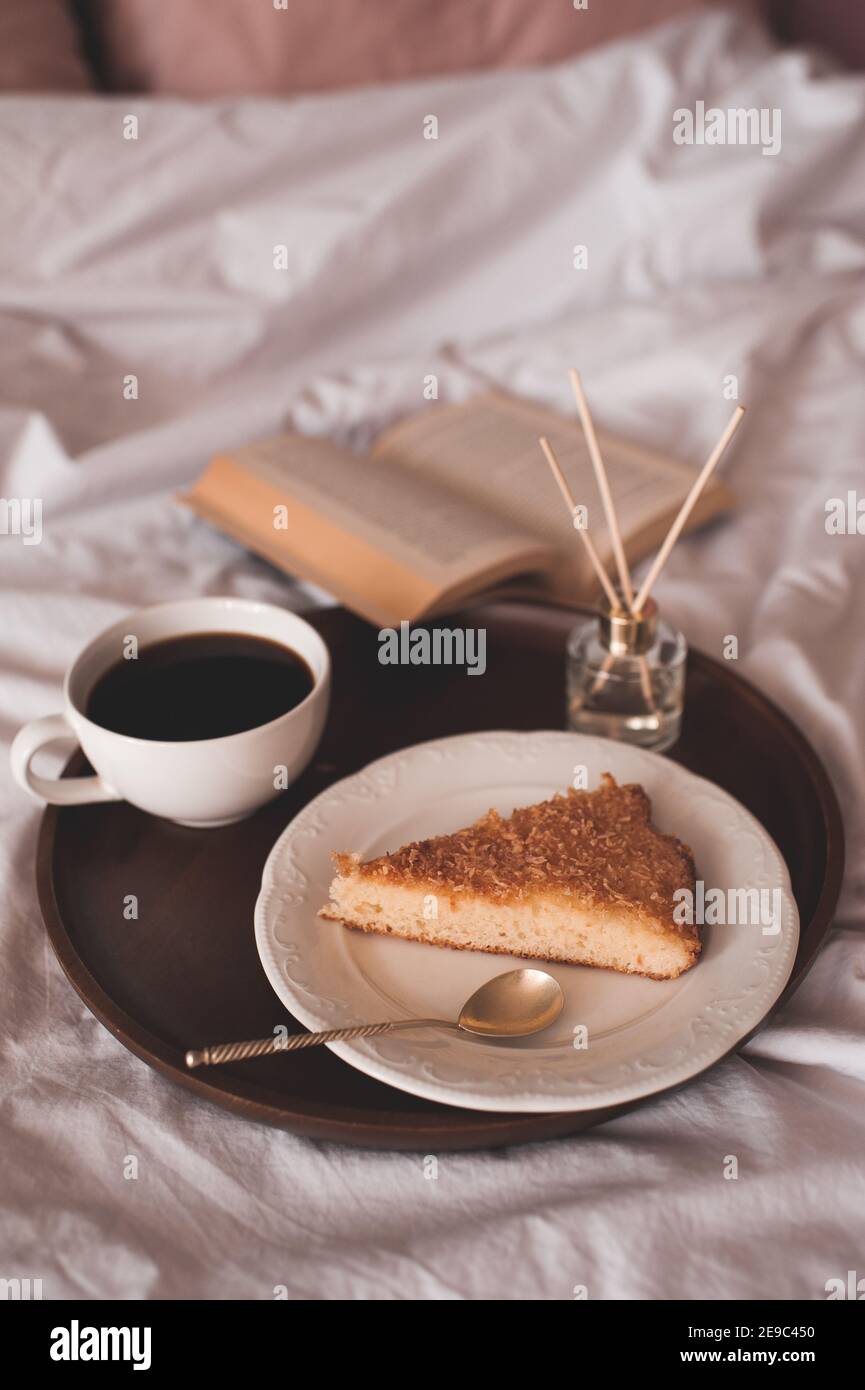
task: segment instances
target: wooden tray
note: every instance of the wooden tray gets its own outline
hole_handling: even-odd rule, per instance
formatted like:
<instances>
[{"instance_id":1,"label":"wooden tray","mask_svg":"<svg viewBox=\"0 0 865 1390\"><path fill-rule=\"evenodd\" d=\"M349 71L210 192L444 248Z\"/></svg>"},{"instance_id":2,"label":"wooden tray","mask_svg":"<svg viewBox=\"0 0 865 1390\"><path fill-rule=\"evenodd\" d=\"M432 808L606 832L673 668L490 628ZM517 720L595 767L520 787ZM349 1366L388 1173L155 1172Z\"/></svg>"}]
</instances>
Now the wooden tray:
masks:
<instances>
[{"instance_id":1,"label":"wooden tray","mask_svg":"<svg viewBox=\"0 0 865 1390\"><path fill-rule=\"evenodd\" d=\"M190 1074L183 1062L189 1044L255 1037L277 1021L279 1008L258 960L251 921L264 861L277 837L301 806L334 781L407 744L465 731L564 727L564 642L574 616L561 610L500 603L449 618L448 622L487 629L487 672L480 678L453 667L382 667L374 630L342 609L322 610L310 618L330 645L334 666L334 694L329 722L314 764L286 794L245 822L221 829L197 830L176 826L119 803L45 810L39 841L37 875L40 902L51 943L70 981L97 1018L135 1054L176 1083L245 1117L310 1136L372 1147L432 1152L517 1143L573 1133L624 1112L630 1105L569 1115L493 1114L456 1109L403 1094L359 1073L324 1048ZM780 1005L800 983L829 927L843 876L844 840L837 800L817 755L785 715L726 665L694 652L689 661L686 715L682 738L670 756L730 791L764 823L786 858L801 918L801 938L794 970ZM138 921L123 918L124 899L138 897ZM66 770L72 776L87 766L79 752ZM283 1014L290 1031L302 1031L296 1021Z\"/></svg>"}]
</instances>

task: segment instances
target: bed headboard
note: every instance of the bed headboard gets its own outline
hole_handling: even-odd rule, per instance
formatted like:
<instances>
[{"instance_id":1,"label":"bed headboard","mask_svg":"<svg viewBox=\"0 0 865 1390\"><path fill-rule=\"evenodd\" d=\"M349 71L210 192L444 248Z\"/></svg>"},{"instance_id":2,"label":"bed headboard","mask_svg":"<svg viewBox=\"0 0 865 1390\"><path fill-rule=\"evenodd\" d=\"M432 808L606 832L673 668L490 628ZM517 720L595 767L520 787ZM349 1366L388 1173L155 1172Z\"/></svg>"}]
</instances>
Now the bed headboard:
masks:
<instances>
[{"instance_id":1,"label":"bed headboard","mask_svg":"<svg viewBox=\"0 0 865 1390\"><path fill-rule=\"evenodd\" d=\"M163 92L194 97L251 93L286 94L482 68L527 65L561 60L609 40L722 0L592 0L582 9L579 0L181 0L0 0L0 90L69 91L94 87L117 91ZM820 45L851 67L865 68L865 0L725 0L758 12L782 41Z\"/></svg>"},{"instance_id":2,"label":"bed headboard","mask_svg":"<svg viewBox=\"0 0 865 1390\"><path fill-rule=\"evenodd\" d=\"M814 44L829 52L850 68L865 69L865 5L861 0L808 0L765 0L766 19L770 27L784 42Z\"/></svg>"},{"instance_id":3,"label":"bed headboard","mask_svg":"<svg viewBox=\"0 0 865 1390\"><path fill-rule=\"evenodd\" d=\"M684 13L701 11L712 0L590 0L586 7L571 0L241 0L78 0L79 11L89 29L103 80L110 89L173 93L192 97L231 94L282 94L326 90L471 70L532 65L566 59L599 44Z\"/></svg>"}]
</instances>

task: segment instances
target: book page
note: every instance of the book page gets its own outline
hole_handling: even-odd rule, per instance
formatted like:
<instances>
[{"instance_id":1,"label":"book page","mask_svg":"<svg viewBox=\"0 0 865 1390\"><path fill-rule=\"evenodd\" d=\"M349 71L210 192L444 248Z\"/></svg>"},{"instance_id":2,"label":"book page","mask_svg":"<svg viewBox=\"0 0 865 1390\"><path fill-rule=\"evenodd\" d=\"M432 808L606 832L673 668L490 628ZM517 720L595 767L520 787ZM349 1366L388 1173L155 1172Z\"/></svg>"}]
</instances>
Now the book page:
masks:
<instances>
[{"instance_id":1,"label":"book page","mask_svg":"<svg viewBox=\"0 0 865 1390\"><path fill-rule=\"evenodd\" d=\"M610 565L611 549L605 518L590 459L579 421L570 422L543 408L497 395L482 395L461 406L434 407L382 434L373 451L381 458L397 461L411 474L433 478L472 504L501 516L557 548L560 568L585 574L584 554L538 443L539 435L548 435L567 478L576 503L587 508L587 526L601 556ZM627 552L629 538L653 537L676 512L696 475L691 469L597 431Z\"/></svg>"},{"instance_id":2,"label":"book page","mask_svg":"<svg viewBox=\"0 0 865 1390\"><path fill-rule=\"evenodd\" d=\"M183 500L194 510L288 572L323 586L373 623L386 625L420 616L450 593L471 592L515 575L553 567L552 551L509 519L453 492L439 481L412 473L390 460L362 458L327 441L293 434L216 457Z\"/></svg>"},{"instance_id":3,"label":"book page","mask_svg":"<svg viewBox=\"0 0 865 1390\"><path fill-rule=\"evenodd\" d=\"M400 560L438 583L449 584L504 558L539 552L534 537L518 524L520 519L490 511L479 501L452 491L441 479L403 468L388 458L363 458L325 441L294 434L241 450L233 457L278 488L287 489L295 496L383 550L398 556Z\"/></svg>"}]
</instances>

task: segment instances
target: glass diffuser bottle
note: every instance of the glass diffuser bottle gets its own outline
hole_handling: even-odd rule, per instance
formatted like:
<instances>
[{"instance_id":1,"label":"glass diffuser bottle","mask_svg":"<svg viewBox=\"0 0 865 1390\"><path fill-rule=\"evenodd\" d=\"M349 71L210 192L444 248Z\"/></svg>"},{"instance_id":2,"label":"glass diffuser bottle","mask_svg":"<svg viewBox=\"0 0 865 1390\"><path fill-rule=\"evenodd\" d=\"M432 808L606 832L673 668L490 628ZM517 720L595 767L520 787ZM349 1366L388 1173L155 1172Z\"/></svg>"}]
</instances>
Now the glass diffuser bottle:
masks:
<instances>
[{"instance_id":1,"label":"glass diffuser bottle","mask_svg":"<svg viewBox=\"0 0 865 1390\"><path fill-rule=\"evenodd\" d=\"M649 598L637 617L623 608L607 608L574 626L567 643L567 717L570 730L616 739L661 752L671 746L679 736L683 709L687 641L681 633L658 619L657 605Z\"/></svg>"}]
</instances>

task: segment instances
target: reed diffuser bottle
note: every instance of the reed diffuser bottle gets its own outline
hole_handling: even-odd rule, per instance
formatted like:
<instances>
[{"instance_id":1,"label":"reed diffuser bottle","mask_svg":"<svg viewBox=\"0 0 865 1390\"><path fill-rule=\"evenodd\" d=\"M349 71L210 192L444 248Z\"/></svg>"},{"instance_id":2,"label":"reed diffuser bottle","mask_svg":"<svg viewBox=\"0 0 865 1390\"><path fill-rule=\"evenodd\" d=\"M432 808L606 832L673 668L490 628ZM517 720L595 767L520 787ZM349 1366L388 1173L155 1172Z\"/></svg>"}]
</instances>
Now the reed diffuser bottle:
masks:
<instances>
[{"instance_id":1,"label":"reed diffuser bottle","mask_svg":"<svg viewBox=\"0 0 865 1390\"><path fill-rule=\"evenodd\" d=\"M570 730L607 737L657 751L668 749L679 736L684 702L687 644L682 634L659 621L657 607L649 594L713 472L741 422L745 407L737 406L681 506L638 592L634 593L617 517L604 465L579 373L572 367L569 374L604 513L619 580L618 593L586 528L586 508L578 506L548 438L538 440L606 602L597 615L573 628L567 643L567 719Z\"/></svg>"},{"instance_id":2,"label":"reed diffuser bottle","mask_svg":"<svg viewBox=\"0 0 865 1390\"><path fill-rule=\"evenodd\" d=\"M568 727L574 731L608 737L660 752L670 747L679 736L683 709L687 644L683 635L659 619L656 603L648 598L637 616L622 607L607 607L575 626L568 638L566 682Z\"/></svg>"}]
</instances>

